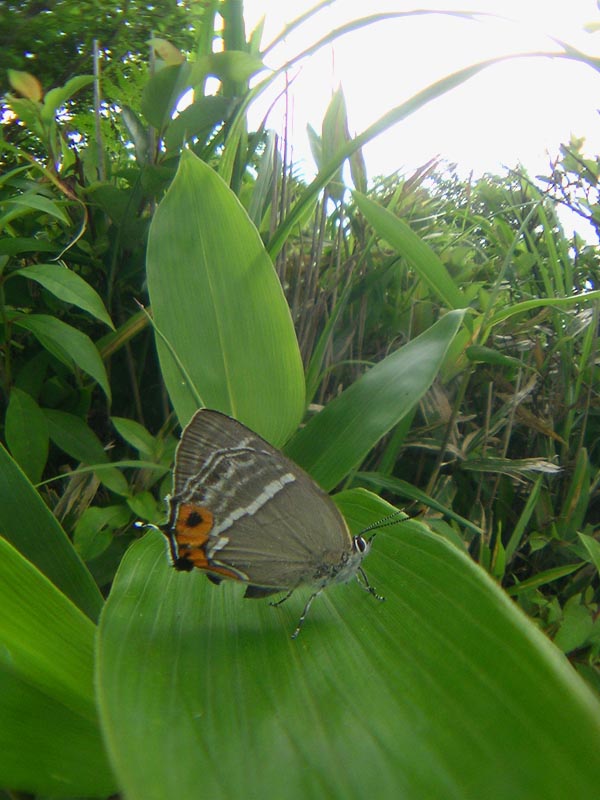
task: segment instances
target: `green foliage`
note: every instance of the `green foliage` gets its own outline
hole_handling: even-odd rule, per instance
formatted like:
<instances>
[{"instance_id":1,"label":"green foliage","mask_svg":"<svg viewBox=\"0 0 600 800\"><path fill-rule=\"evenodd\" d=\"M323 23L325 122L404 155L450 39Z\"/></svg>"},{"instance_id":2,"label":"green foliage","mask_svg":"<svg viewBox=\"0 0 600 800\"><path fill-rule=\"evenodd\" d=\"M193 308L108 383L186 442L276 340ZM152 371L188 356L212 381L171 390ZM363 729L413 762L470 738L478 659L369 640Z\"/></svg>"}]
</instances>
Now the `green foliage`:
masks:
<instances>
[{"instance_id":1,"label":"green foliage","mask_svg":"<svg viewBox=\"0 0 600 800\"><path fill-rule=\"evenodd\" d=\"M408 177L382 177L369 189L360 145L499 59L473 65L426 88L352 140L342 90L335 93L320 132L310 133L320 174L305 187L278 154L272 133L247 131L245 109L278 75L263 76L259 35L246 42L240 2L178 4L163 14L133 1L124 9L63 3L35 18L33 4L5 5L15 18L7 117L0 146L0 381L3 446L0 450L0 620L2 704L0 784L41 795L149 798L246 795L301 797L381 795L507 798L592 796L597 787L600 705L563 653L592 687L600 689L597 404L597 253L565 238L549 198L521 171L465 183L434 162ZM279 610L242 601L237 585L212 586L200 575L170 570L158 531L140 538L134 520L161 524L176 443L175 429L202 403L231 413L282 447L326 488L347 487L334 498L356 532L394 510L373 489L419 518L379 530L365 570L387 601L377 605L356 586L334 586L316 603L298 642L288 640L303 605L295 596ZM572 141L544 187L595 221L598 168ZM91 38L100 39L101 101L94 110L88 104ZM321 44L386 15L377 15L327 33ZM223 16L223 53L212 53L218 13ZM351 197L342 179L347 158L356 190ZM209 75L222 81L216 96L205 93ZM25 46L34 56L31 69L14 52ZM181 97L191 89L192 105L175 115Z\"/></svg>"}]
</instances>

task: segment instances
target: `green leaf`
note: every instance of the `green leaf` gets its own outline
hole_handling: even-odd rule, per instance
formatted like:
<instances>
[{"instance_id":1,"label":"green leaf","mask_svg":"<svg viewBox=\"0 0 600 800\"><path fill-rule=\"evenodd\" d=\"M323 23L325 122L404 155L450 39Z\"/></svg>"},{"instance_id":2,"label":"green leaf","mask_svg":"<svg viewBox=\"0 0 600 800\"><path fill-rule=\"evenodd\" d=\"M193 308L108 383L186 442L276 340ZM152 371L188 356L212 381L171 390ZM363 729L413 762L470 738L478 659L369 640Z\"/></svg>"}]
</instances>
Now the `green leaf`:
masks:
<instances>
[{"instance_id":1,"label":"green leaf","mask_svg":"<svg viewBox=\"0 0 600 800\"><path fill-rule=\"evenodd\" d=\"M96 713L93 682L95 625L4 539L0 538L0 751L0 784L23 791L71 797L76 794L104 796L115 790L115 782L107 761Z\"/></svg>"},{"instance_id":2,"label":"green leaf","mask_svg":"<svg viewBox=\"0 0 600 800\"><path fill-rule=\"evenodd\" d=\"M121 117L129 135L134 144L137 162L140 166L148 164L149 136L149 131L132 108L123 104L121 111Z\"/></svg>"},{"instance_id":3,"label":"green leaf","mask_svg":"<svg viewBox=\"0 0 600 800\"><path fill-rule=\"evenodd\" d=\"M34 192L27 192L23 194L11 197L9 202L12 205L20 206L28 209L40 211L58 219L64 224L70 226L72 223L59 204L55 201Z\"/></svg>"},{"instance_id":4,"label":"green leaf","mask_svg":"<svg viewBox=\"0 0 600 800\"><path fill-rule=\"evenodd\" d=\"M573 540L577 530L585 524L586 517L589 512L591 476L592 468L586 447L582 447L578 451L569 486L556 523L557 535L567 540Z\"/></svg>"},{"instance_id":5,"label":"green leaf","mask_svg":"<svg viewBox=\"0 0 600 800\"><path fill-rule=\"evenodd\" d=\"M163 376L180 423L187 422L200 403L235 417L275 444L281 444L296 428L304 411L304 387L303 368L290 314L281 286L258 233L236 197L214 171L190 152L184 150L176 177L155 215L150 229L147 258L148 286L154 318L159 335L157 342ZM178 356L179 366L163 340L163 336Z\"/></svg>"},{"instance_id":6,"label":"green leaf","mask_svg":"<svg viewBox=\"0 0 600 800\"><path fill-rule=\"evenodd\" d=\"M155 438L150 434L144 426L134 420L112 416L111 421L119 434L124 440L140 453L152 459L155 456L157 445Z\"/></svg>"},{"instance_id":7,"label":"green leaf","mask_svg":"<svg viewBox=\"0 0 600 800\"><path fill-rule=\"evenodd\" d=\"M9 82L12 88L28 99L33 102L37 102L41 101L43 94L42 86L37 78L29 73L12 69L7 70Z\"/></svg>"},{"instance_id":8,"label":"green leaf","mask_svg":"<svg viewBox=\"0 0 600 800\"><path fill-rule=\"evenodd\" d=\"M104 552L112 541L114 531L127 525L130 519L130 512L126 505L100 506L87 507L77 522L74 533L74 545L77 551L85 561L89 561Z\"/></svg>"},{"instance_id":9,"label":"green leaf","mask_svg":"<svg viewBox=\"0 0 600 800\"><path fill-rule=\"evenodd\" d=\"M5 254L11 256L17 256L22 253L33 252L46 252L50 253L57 252L57 246L55 242L44 241L33 237L17 237L11 238L5 237L0 240L0 255Z\"/></svg>"},{"instance_id":10,"label":"green leaf","mask_svg":"<svg viewBox=\"0 0 600 800\"><path fill-rule=\"evenodd\" d=\"M40 118L40 102L24 99L20 99L11 95L7 95L7 105L11 110L27 128L42 138L44 135L44 130Z\"/></svg>"},{"instance_id":11,"label":"green leaf","mask_svg":"<svg viewBox=\"0 0 600 800\"><path fill-rule=\"evenodd\" d=\"M13 275L36 281L61 300L74 305L82 309L107 325L114 331L114 327L102 300L98 294L86 281L73 271L55 264L37 264L14 272Z\"/></svg>"},{"instance_id":12,"label":"green leaf","mask_svg":"<svg viewBox=\"0 0 600 800\"><path fill-rule=\"evenodd\" d=\"M56 113L72 96L83 88L94 82L94 75L80 75L72 78L66 82L63 86L55 88L47 92L44 98L41 113L41 118L46 122L50 122L54 120Z\"/></svg>"},{"instance_id":13,"label":"green leaf","mask_svg":"<svg viewBox=\"0 0 600 800\"><path fill-rule=\"evenodd\" d=\"M553 640L556 646L566 653L585 646L594 632L595 619L592 611L583 604L581 595L575 595L569 599L562 610L563 616L560 626Z\"/></svg>"},{"instance_id":14,"label":"green leaf","mask_svg":"<svg viewBox=\"0 0 600 800\"><path fill-rule=\"evenodd\" d=\"M207 75L215 76L222 81L231 81L235 83L245 83L253 76L265 69L263 62L259 56L240 50L227 50L212 53L198 57L191 70L190 83L196 85L202 82Z\"/></svg>"},{"instance_id":15,"label":"green leaf","mask_svg":"<svg viewBox=\"0 0 600 800\"><path fill-rule=\"evenodd\" d=\"M447 350L462 320L463 312L455 311L448 313L427 331L373 367L316 415L295 435L286 448L286 453L310 473L323 488L330 489L336 486L351 470L359 465L376 443L410 411L431 385L442 363Z\"/></svg>"},{"instance_id":16,"label":"green leaf","mask_svg":"<svg viewBox=\"0 0 600 800\"><path fill-rule=\"evenodd\" d=\"M102 600L99 590L65 533L40 496L4 448L0 446L0 530L3 536L43 573L90 618L95 619L100 611Z\"/></svg>"},{"instance_id":17,"label":"green leaf","mask_svg":"<svg viewBox=\"0 0 600 800\"><path fill-rule=\"evenodd\" d=\"M209 798L255 797L278 798L484 798L488 800L562 800L566 797L594 797L600 778L600 707L597 700L554 646L517 610L493 581L463 553L412 521L380 530L364 566L372 583L387 599L381 604L353 584L330 587L315 601L298 640L290 639L309 591L300 591L278 609L263 601L243 600L240 586L228 581L216 588L199 573L178 573L167 564L162 536L153 531L130 549L119 570L100 624L97 681L99 706L111 760L127 800L197 800L199 791ZM365 492L350 492L338 499L357 528L384 516L391 508Z\"/></svg>"},{"instance_id":18,"label":"green leaf","mask_svg":"<svg viewBox=\"0 0 600 800\"><path fill-rule=\"evenodd\" d=\"M593 564L600 575L600 542L588 535L580 533L578 533L579 538L589 554L591 563Z\"/></svg>"},{"instance_id":19,"label":"green leaf","mask_svg":"<svg viewBox=\"0 0 600 800\"><path fill-rule=\"evenodd\" d=\"M109 463L109 459L101 443L95 434L81 418L75 415L52 409L45 409L44 412L48 421L49 432L51 440L63 451L77 460L90 465L104 465ZM130 491L126 480L122 473L116 468L98 470L98 478L111 490L123 496L127 496Z\"/></svg>"},{"instance_id":20,"label":"green leaf","mask_svg":"<svg viewBox=\"0 0 600 800\"><path fill-rule=\"evenodd\" d=\"M388 111L365 130L350 140L338 151L333 159L321 167L317 176L305 189L273 235L267 247L273 258L278 254L291 233L306 214L309 207L313 205L320 191L336 173L340 164L379 135L406 118L434 99L457 87L486 68L514 57L509 55L494 58L472 65L446 76L423 89L400 105ZM223 162L220 166L221 174L226 175L231 174L234 149L225 151ZM249 100L270 83L272 79L267 79L257 86L249 96ZM245 118L241 113L243 105L234 126L234 133L239 133L235 128L244 124ZM372 21L372 17L358 21L363 24ZM337 35L344 31L339 29L331 33ZM457 301L456 306L467 305L462 301ZM404 12L408 15L416 12ZM537 55L547 55L545 52Z\"/></svg>"},{"instance_id":21,"label":"green leaf","mask_svg":"<svg viewBox=\"0 0 600 800\"><path fill-rule=\"evenodd\" d=\"M462 292L455 283L440 258L403 220L360 193L354 191L353 196L358 207L378 234L388 242L400 255L404 256L410 265L428 286L431 293L449 307L455 309L465 307L467 303Z\"/></svg>"},{"instance_id":22,"label":"green leaf","mask_svg":"<svg viewBox=\"0 0 600 800\"><path fill-rule=\"evenodd\" d=\"M5 419L5 436L7 444L13 457L23 470L29 479L34 483L40 480L47 460L49 445L49 438L46 418L38 405L30 395L14 386L11 391Z\"/></svg>"},{"instance_id":23,"label":"green leaf","mask_svg":"<svg viewBox=\"0 0 600 800\"><path fill-rule=\"evenodd\" d=\"M76 460L89 464L108 462L108 457L100 441L84 420L73 414L53 409L44 409L48 421L51 440L62 450Z\"/></svg>"},{"instance_id":24,"label":"green leaf","mask_svg":"<svg viewBox=\"0 0 600 800\"><path fill-rule=\"evenodd\" d=\"M230 112L234 104L229 98L213 96L199 98L196 102L186 108L173 120L169 124L164 137L165 145L168 150L177 150L186 142L197 136L203 138L218 124L224 120Z\"/></svg>"},{"instance_id":25,"label":"green leaf","mask_svg":"<svg viewBox=\"0 0 600 800\"><path fill-rule=\"evenodd\" d=\"M317 161L318 168L331 160L350 138L348 128L347 111L343 90L339 87L333 94L325 114L322 127L322 136L320 141L321 161ZM328 193L335 201L341 201L345 192L342 169L343 163L327 186Z\"/></svg>"},{"instance_id":26,"label":"green leaf","mask_svg":"<svg viewBox=\"0 0 600 800\"><path fill-rule=\"evenodd\" d=\"M74 364L96 381L102 389L109 400L111 395L108 379L104 365L97 349L91 339L84 333L58 319L48 315L32 314L25 316L21 316L14 319L13 324L29 331L36 337L42 346L72 369Z\"/></svg>"},{"instance_id":27,"label":"green leaf","mask_svg":"<svg viewBox=\"0 0 600 800\"><path fill-rule=\"evenodd\" d=\"M190 73L190 65L186 63L173 66L168 66L156 72L150 79L144 88L141 100L141 109L144 116L149 123L159 131L168 124L177 103L182 94L190 87L189 77Z\"/></svg>"},{"instance_id":28,"label":"green leaf","mask_svg":"<svg viewBox=\"0 0 600 800\"><path fill-rule=\"evenodd\" d=\"M521 368L524 366L522 361L516 358L502 354L495 349L484 346L476 345L471 345L465 349L465 354L470 361L476 363L482 363L489 364L494 366L512 368Z\"/></svg>"},{"instance_id":29,"label":"green leaf","mask_svg":"<svg viewBox=\"0 0 600 800\"><path fill-rule=\"evenodd\" d=\"M538 572L534 576L508 588L506 593L512 596L516 596L530 590L547 584L571 574L581 569L585 564L585 562L575 562L577 563L568 564Z\"/></svg>"}]
</instances>

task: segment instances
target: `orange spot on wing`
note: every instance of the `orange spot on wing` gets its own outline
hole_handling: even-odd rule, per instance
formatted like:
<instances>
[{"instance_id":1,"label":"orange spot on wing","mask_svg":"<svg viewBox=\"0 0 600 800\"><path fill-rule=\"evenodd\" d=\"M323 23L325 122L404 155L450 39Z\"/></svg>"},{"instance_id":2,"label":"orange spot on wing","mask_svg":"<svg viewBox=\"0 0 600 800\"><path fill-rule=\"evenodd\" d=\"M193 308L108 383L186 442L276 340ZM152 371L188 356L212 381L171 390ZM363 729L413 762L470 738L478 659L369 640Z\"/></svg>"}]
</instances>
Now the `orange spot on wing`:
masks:
<instances>
[{"instance_id":1,"label":"orange spot on wing","mask_svg":"<svg viewBox=\"0 0 600 800\"><path fill-rule=\"evenodd\" d=\"M177 518L175 522L175 537L179 546L185 546L197 548L202 547L208 541L214 522L213 514L206 508L192 504L181 504L178 510Z\"/></svg>"},{"instance_id":2,"label":"orange spot on wing","mask_svg":"<svg viewBox=\"0 0 600 800\"><path fill-rule=\"evenodd\" d=\"M196 568L231 579L240 580L244 579L239 571L215 564L208 559L206 552L206 545L209 541L211 531L214 525L214 516L207 508L189 503L179 506L173 534L177 547L179 558Z\"/></svg>"}]
</instances>

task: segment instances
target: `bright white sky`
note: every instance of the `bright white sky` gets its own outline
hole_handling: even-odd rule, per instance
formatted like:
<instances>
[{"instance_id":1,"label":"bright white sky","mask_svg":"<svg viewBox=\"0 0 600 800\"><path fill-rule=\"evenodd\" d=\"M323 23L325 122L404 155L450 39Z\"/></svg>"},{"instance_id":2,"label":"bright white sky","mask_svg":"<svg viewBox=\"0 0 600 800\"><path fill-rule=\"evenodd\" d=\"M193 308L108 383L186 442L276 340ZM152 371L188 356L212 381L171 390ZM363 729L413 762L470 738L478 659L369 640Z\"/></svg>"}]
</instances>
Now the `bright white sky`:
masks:
<instances>
[{"instance_id":1,"label":"bright white sky","mask_svg":"<svg viewBox=\"0 0 600 800\"><path fill-rule=\"evenodd\" d=\"M434 81L462 67L503 53L558 49L546 34L555 36L592 55L600 55L600 33L586 33L582 27L588 22L600 22L600 12L594 0L463 0L409 3L404 0L335 0L271 55L268 65L274 67L344 22L381 11L405 11L421 8L491 12L511 19L470 21L439 15L386 21L348 35L304 62L293 85L293 130L294 160L304 162L307 175L314 173L305 130L309 121L318 132L332 91L341 83L347 102L351 133L358 133L388 111ZM556 155L560 143L568 141L571 133L585 137L588 155L600 154L600 72L570 61L541 58L515 60L488 68L474 78L425 107L365 148L369 176L413 169L438 154L458 164L461 175L498 172L521 161L532 175L548 172L549 155ZM271 41L287 23L315 5L315 0L245 0L244 5L249 32L263 14L266 18L263 46ZM254 110L258 119L272 100L274 93ZM270 127L278 128L282 120L277 110L270 115Z\"/></svg>"}]
</instances>

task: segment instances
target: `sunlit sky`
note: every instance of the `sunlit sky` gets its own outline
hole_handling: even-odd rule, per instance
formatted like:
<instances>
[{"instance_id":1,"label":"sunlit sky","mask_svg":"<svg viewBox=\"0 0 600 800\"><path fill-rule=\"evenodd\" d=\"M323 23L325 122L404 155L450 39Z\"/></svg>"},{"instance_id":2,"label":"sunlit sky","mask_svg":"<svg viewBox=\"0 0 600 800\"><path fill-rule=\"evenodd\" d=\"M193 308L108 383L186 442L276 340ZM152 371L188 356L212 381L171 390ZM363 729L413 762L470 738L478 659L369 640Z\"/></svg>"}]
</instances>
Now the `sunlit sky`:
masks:
<instances>
[{"instance_id":1,"label":"sunlit sky","mask_svg":"<svg viewBox=\"0 0 600 800\"><path fill-rule=\"evenodd\" d=\"M401 0L335 0L269 55L268 65L274 67L346 21L380 12L428 8L501 14L502 19L479 17L476 22L440 15L388 20L345 36L294 68L292 138L295 160L302 162L308 176L314 171L306 134L307 122L319 131L332 92L341 84L346 98L351 132L357 134L389 110L438 79L461 68L496 55L537 50L550 51L559 49L549 36L555 36L592 55L600 56L600 33L587 33L584 24L600 21L600 12L594 0L494 0L408 3ZM556 155L560 142L567 142L572 134L585 137L588 155L600 154L600 72L574 62L550 58L526 59L520 58L487 68L462 86L437 99L368 145L364 150L369 176L413 169L438 154L457 164L462 175L502 171L502 167L522 163L532 175L548 172L549 157ZM244 0L248 30L265 14L263 45L269 43L287 23L315 5L314 0ZM270 127L280 127L284 105L280 103L270 117ZM275 92L258 104L254 111L258 120L272 101Z\"/></svg>"}]
</instances>

